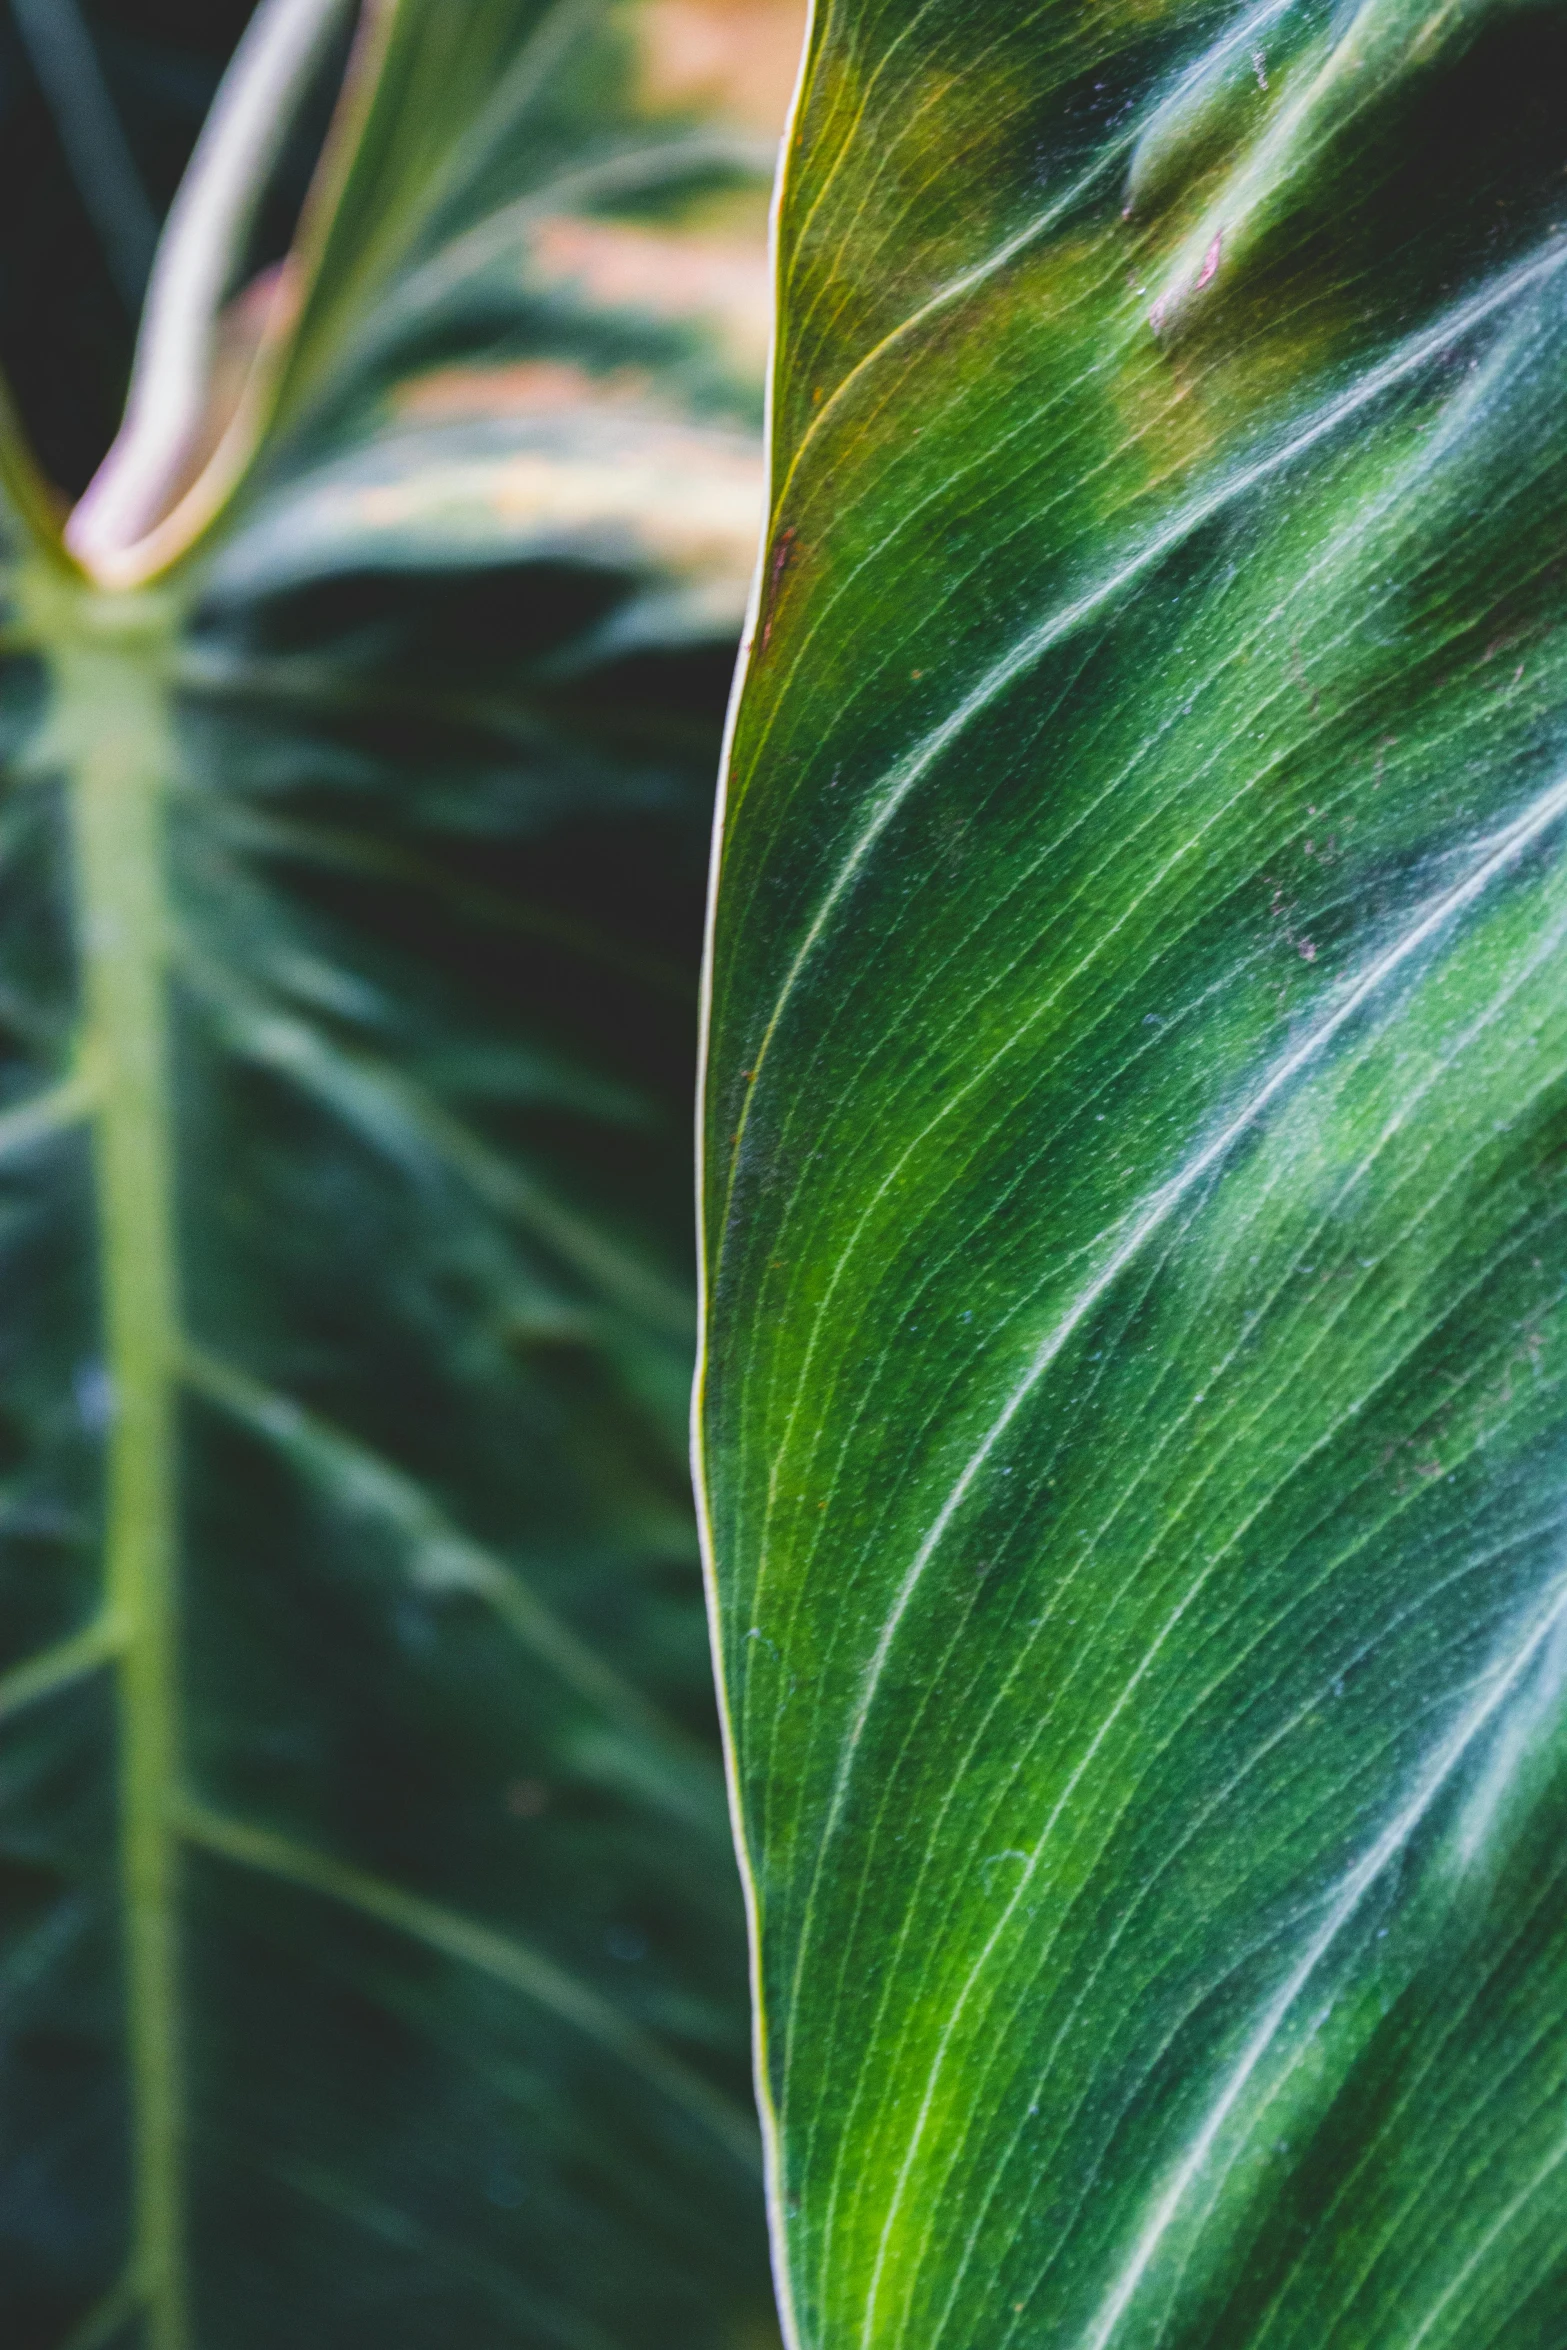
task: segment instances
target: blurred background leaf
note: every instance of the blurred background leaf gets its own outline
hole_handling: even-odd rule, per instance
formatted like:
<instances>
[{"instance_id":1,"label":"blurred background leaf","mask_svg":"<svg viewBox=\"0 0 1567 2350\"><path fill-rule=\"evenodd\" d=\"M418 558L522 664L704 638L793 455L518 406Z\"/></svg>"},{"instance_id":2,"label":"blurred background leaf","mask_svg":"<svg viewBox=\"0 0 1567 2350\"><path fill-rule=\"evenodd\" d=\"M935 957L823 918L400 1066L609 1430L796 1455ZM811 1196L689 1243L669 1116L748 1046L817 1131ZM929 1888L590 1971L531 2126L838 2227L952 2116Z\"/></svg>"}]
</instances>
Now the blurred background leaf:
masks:
<instances>
[{"instance_id":1,"label":"blurred background leaf","mask_svg":"<svg viewBox=\"0 0 1567 2350\"><path fill-rule=\"evenodd\" d=\"M759 519L767 177L799 29L789 7L402 3L368 13L349 141L302 231L313 264L281 269L345 59L329 50L242 246L208 367L205 416L168 491L177 504L250 396L257 351L276 346L256 455L201 512L208 536L146 592L119 598L13 567L0 808L0 1241L8 1306L0 1363L0 2315L18 2350L498 2345L748 2349L774 2338L749 2083L744 1939L719 1767L684 1445L691 1328L689 1097L702 892L717 740ZM114 1018L83 1003L83 975L150 927L167 939L162 991L180 1331L177 1721L168 1784L127 1798L119 1642L101 1598L130 1407L101 1299L129 1276L105 1206ZM45 472L74 495L101 456L131 368L130 234L103 247L44 49L20 9L5 22L6 169L21 173L0 244L0 347ZM149 209L163 210L246 10L99 6L78 15ZM124 1940L123 1847L150 1800L177 1886L176 2066L150 2103L136 1963ZM85 775L117 759L148 807L150 926L114 858L83 861ZM150 2176L177 2217L177 2269L146 2239ZM131 1201L155 1255L158 1203Z\"/></svg>"}]
</instances>

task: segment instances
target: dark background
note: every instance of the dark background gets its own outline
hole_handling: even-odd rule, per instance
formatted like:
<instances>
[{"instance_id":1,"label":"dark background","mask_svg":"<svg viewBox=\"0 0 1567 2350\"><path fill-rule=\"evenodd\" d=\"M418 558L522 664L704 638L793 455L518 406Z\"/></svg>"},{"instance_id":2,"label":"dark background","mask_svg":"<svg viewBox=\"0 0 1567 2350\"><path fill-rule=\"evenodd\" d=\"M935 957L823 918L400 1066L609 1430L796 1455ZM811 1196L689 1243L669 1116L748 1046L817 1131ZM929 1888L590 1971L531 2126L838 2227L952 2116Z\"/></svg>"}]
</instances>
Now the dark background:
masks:
<instances>
[{"instance_id":1,"label":"dark background","mask_svg":"<svg viewBox=\"0 0 1567 2350\"><path fill-rule=\"evenodd\" d=\"M61 142L55 112L38 78L9 0L0 0L0 357L46 470L65 491L78 494L109 444L121 406L132 352L134 317L115 279ZM51 0L52 7L74 10L86 24L147 201L160 216L170 200L228 57L252 12L254 0ZM290 158L287 193L296 199L310 160L308 153ZM282 248L287 216L269 224L264 243Z\"/></svg>"}]
</instances>

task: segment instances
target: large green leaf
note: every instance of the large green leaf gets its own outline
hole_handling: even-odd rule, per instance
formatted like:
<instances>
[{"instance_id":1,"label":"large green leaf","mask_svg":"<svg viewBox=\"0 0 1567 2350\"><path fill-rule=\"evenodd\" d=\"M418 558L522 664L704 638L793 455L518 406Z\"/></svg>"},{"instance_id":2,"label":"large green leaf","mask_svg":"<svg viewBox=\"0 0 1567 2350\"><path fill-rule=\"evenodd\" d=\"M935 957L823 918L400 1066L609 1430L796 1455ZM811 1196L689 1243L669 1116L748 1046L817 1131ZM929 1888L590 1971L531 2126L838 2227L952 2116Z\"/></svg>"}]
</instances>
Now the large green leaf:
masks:
<instances>
[{"instance_id":1,"label":"large green leaf","mask_svg":"<svg viewBox=\"0 0 1567 2350\"><path fill-rule=\"evenodd\" d=\"M769 2327L759 2149L749 2100L744 1955L684 1459L691 1333L688 1114L695 952L718 721L760 519L759 350L767 142L657 94L646 11L579 0L406 0L370 7L292 262L231 302L282 118L331 62L345 11L279 0L259 10L164 239L124 436L61 542L24 451L0 443L13 517L3 723L0 1214L8 1302L0 1367L0 2328L18 2350L737 2348Z\"/></svg>"},{"instance_id":2,"label":"large green leaf","mask_svg":"<svg viewBox=\"0 0 1567 2350\"><path fill-rule=\"evenodd\" d=\"M1567 1545L1567 572L1567 266L1559 89L1567 19L1539 6L970 0L941 9L844 0L820 12L785 184L772 547L731 764L717 901L706 1149L712 1311L704 1424L724 1674L755 1907L779 2230L797 2340L815 2350L1482 2350L1545 2350L1567 2337Z\"/></svg>"}]
</instances>

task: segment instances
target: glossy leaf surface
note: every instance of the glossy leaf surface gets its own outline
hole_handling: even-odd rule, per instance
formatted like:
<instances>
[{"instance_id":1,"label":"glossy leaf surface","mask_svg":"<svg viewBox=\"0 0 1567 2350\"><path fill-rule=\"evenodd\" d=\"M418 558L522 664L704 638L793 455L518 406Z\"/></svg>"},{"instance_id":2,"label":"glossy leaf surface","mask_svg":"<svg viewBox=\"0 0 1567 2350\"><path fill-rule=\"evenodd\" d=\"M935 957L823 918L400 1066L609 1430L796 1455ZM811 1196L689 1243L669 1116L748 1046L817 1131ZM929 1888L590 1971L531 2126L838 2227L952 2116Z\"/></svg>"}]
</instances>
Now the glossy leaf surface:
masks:
<instances>
[{"instance_id":1,"label":"glossy leaf surface","mask_svg":"<svg viewBox=\"0 0 1567 2350\"><path fill-rule=\"evenodd\" d=\"M647 23L635 8L403 0L369 10L293 263L240 298L246 190L222 253L179 245L143 340L143 371L185 367L197 428L169 470L144 406L69 532L73 566L13 434L0 450L15 525L6 588L0 1235L5 1254L0 1629L0 2331L21 2350L448 2350L448 2345L731 2350L770 2338L758 2148L748 2089L743 1934L716 1743L684 1452L691 1327L687 1115L700 894L722 694L756 541L766 141L654 92ZM311 12L277 0L263 30Z\"/></svg>"},{"instance_id":2,"label":"glossy leaf surface","mask_svg":"<svg viewBox=\"0 0 1567 2350\"><path fill-rule=\"evenodd\" d=\"M1558 12L1526 7L968 4L944 10L841 0L820 11L786 180L772 548L733 752L717 900L706 1149L711 1323L703 1419L723 1658L757 1922L779 2234L799 2344L839 2350L1545 2350L1567 2327L1567 1752L1562 1742L1567 1205L1566 244Z\"/></svg>"}]
</instances>

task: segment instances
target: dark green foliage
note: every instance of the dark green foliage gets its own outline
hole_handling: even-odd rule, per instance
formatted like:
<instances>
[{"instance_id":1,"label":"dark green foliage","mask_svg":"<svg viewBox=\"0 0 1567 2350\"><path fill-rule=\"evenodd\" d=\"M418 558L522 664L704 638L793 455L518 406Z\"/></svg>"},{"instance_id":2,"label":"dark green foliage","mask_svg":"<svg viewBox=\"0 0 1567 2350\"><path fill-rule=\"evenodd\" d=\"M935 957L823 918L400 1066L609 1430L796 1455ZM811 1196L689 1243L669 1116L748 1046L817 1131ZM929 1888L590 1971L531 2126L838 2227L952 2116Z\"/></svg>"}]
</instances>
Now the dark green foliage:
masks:
<instances>
[{"instance_id":1,"label":"dark green foliage","mask_svg":"<svg viewBox=\"0 0 1567 2350\"><path fill-rule=\"evenodd\" d=\"M319 194L303 229L304 319L262 384L236 486L207 474L156 547L77 532L85 578L38 523L12 528L0 913L0 1249L0 2335L17 2350L555 2350L736 2350L769 2307L739 1910L684 1455L691 1330L689 1102L701 893L723 691L752 547L757 382L713 305L589 268L619 238L756 245L767 151L643 105L628 13L523 0L401 0L371 17ZM17 445L6 456L20 509L32 494Z\"/></svg>"}]
</instances>

